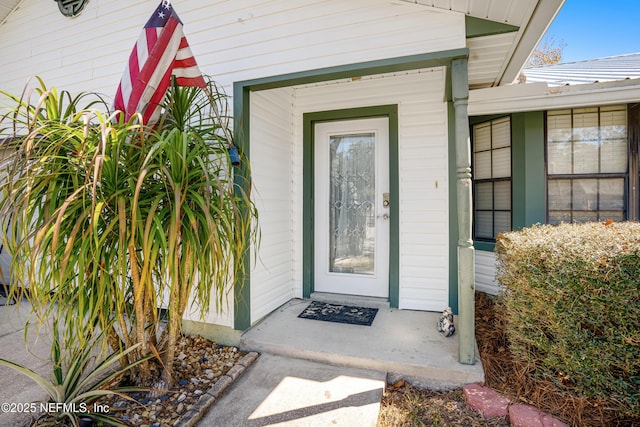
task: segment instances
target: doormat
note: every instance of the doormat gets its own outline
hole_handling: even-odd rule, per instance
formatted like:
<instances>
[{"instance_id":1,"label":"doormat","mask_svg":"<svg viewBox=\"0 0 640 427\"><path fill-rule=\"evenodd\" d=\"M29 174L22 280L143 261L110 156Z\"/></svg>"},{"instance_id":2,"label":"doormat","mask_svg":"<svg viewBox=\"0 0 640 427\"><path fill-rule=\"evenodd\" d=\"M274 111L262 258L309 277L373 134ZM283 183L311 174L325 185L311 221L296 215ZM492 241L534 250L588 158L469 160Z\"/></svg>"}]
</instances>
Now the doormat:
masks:
<instances>
[{"instance_id":1,"label":"doormat","mask_svg":"<svg viewBox=\"0 0 640 427\"><path fill-rule=\"evenodd\" d=\"M375 308L360 307L326 303L314 301L297 317L302 318L317 320L367 326L371 325L379 309Z\"/></svg>"}]
</instances>

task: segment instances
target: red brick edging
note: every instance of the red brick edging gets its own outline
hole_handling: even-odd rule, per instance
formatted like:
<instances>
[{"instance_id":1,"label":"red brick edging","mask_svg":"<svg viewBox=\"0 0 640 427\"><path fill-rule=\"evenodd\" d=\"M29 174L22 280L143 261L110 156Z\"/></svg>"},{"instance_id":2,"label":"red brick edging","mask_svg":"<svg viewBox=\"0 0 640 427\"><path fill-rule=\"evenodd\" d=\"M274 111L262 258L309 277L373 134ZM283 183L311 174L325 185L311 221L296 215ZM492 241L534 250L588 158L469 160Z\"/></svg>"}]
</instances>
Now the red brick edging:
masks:
<instances>
[{"instance_id":1,"label":"red brick edging","mask_svg":"<svg viewBox=\"0 0 640 427\"><path fill-rule=\"evenodd\" d=\"M463 390L467 406L479 413L486 418L503 418L508 416L511 427L569 427L568 425L550 415L540 411L533 406L521 404L513 404L504 396L492 389L476 383L464 385Z\"/></svg>"}]
</instances>

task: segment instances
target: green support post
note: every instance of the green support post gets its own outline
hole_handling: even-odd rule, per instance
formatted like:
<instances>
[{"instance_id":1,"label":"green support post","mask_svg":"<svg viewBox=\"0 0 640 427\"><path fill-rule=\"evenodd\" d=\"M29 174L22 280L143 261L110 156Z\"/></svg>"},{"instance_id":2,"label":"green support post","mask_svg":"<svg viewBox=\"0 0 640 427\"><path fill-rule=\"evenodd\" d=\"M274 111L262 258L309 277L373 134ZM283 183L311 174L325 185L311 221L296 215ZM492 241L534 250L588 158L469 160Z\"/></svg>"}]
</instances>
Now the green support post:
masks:
<instances>
[{"instance_id":1,"label":"green support post","mask_svg":"<svg viewBox=\"0 0 640 427\"><path fill-rule=\"evenodd\" d=\"M471 151L469 130L468 101L469 94L468 79L467 59L454 59L452 63L452 91L455 114L456 171L457 204L458 210L457 214L459 238L457 246L458 264L458 296L459 312L458 316L459 352L459 362L463 364L475 364L475 257L472 236L472 191L471 168Z\"/></svg>"}]
</instances>

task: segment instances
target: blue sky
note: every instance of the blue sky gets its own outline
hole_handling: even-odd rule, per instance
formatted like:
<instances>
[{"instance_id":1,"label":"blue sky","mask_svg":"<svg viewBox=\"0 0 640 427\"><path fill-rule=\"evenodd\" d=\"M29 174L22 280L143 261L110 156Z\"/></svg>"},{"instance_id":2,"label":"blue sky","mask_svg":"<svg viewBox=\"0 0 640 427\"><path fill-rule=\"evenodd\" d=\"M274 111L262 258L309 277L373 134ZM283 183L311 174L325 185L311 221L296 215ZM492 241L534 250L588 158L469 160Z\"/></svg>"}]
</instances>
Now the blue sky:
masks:
<instances>
[{"instance_id":1,"label":"blue sky","mask_svg":"<svg viewBox=\"0 0 640 427\"><path fill-rule=\"evenodd\" d=\"M566 45L563 52L563 62L570 62L601 57L640 52L640 1L636 0L566 0L563 6L546 34L554 37L556 43L563 40Z\"/></svg>"}]
</instances>

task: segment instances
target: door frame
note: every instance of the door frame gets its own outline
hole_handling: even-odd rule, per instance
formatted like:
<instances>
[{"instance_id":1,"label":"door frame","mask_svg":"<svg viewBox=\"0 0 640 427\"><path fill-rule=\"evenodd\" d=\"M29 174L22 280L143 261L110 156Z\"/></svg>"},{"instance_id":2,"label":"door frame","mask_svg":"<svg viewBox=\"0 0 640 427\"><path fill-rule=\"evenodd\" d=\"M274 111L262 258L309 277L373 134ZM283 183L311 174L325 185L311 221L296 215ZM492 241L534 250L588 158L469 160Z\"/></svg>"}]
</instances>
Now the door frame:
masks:
<instances>
[{"instance_id":1,"label":"door frame","mask_svg":"<svg viewBox=\"0 0 640 427\"><path fill-rule=\"evenodd\" d=\"M314 289L314 159L314 127L316 123L323 122L382 117L388 118L389 124L389 164L390 208L389 265L389 302L391 307L397 308L399 303L399 167L398 144L398 104L385 105L314 112L303 114L303 298L309 298Z\"/></svg>"}]
</instances>

